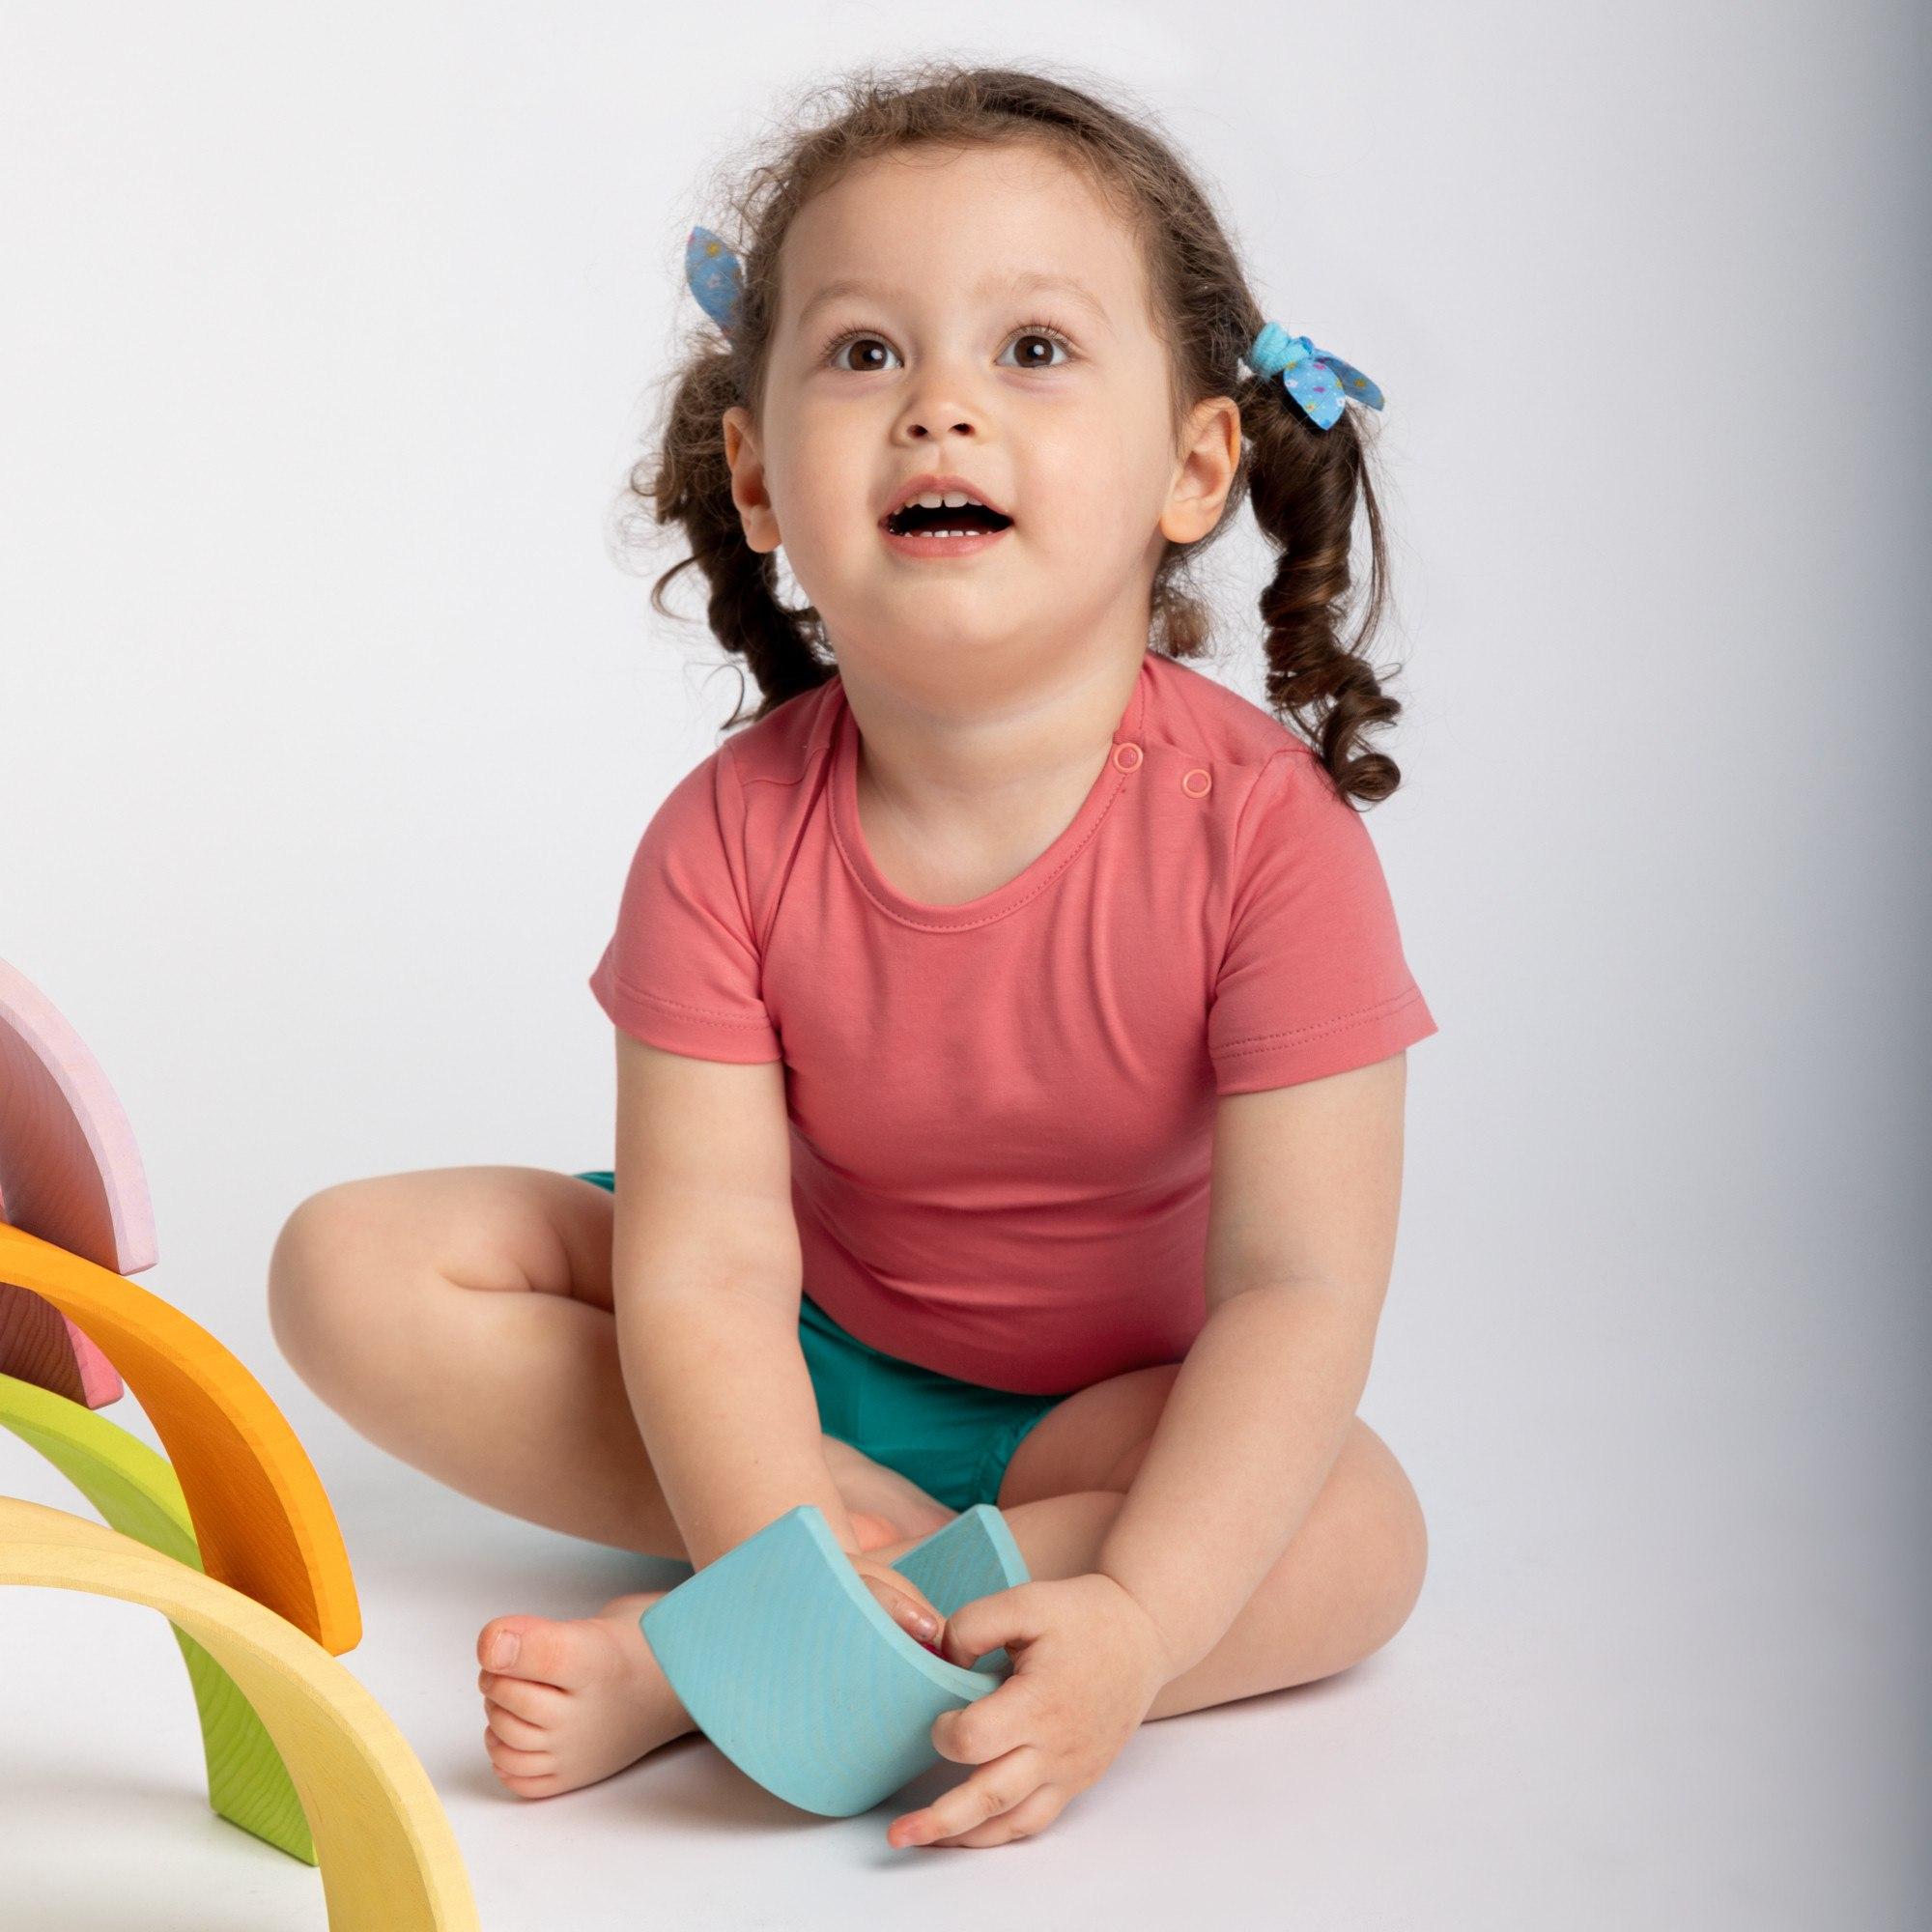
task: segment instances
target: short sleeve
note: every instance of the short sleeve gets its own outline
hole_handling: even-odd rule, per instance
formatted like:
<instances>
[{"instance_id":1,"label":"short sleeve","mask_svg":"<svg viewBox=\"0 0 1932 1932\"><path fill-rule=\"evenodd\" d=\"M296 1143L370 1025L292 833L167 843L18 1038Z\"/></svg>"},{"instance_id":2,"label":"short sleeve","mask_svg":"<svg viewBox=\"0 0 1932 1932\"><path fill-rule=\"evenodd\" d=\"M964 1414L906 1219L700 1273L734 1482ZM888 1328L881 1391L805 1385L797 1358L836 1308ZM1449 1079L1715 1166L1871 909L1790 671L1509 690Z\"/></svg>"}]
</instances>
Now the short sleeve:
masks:
<instances>
[{"instance_id":1,"label":"short sleeve","mask_svg":"<svg viewBox=\"0 0 1932 1932\"><path fill-rule=\"evenodd\" d=\"M1217 1094L1260 1091L1328 1076L1390 1057L1438 1030L1406 961L1387 885L1367 826L1353 807L1338 794L1315 753L1297 744L1271 756L1243 804L1234 844L1235 882L1227 936L1209 1008L1208 1045Z\"/></svg>"},{"instance_id":2,"label":"short sleeve","mask_svg":"<svg viewBox=\"0 0 1932 1932\"><path fill-rule=\"evenodd\" d=\"M746 872L742 794L724 747L691 771L665 798L639 838L623 888L615 928L590 979L593 996L617 1028L655 1046L693 1057L741 1063L781 1060L781 1040L761 997L761 969Z\"/></svg>"}]
</instances>

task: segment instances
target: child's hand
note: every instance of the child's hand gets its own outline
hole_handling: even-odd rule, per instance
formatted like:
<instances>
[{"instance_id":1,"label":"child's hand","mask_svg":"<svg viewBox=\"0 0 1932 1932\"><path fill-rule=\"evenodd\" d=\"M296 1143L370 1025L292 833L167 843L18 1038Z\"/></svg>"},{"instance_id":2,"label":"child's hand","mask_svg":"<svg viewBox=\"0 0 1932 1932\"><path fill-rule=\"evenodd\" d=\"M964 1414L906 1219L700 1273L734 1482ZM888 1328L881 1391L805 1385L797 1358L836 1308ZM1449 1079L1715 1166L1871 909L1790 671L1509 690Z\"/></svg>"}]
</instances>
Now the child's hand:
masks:
<instances>
[{"instance_id":1,"label":"child's hand","mask_svg":"<svg viewBox=\"0 0 1932 1932\"><path fill-rule=\"evenodd\" d=\"M1096 1781L1138 1727L1172 1672L1162 1638L1151 1619L1121 1583L1102 1574L1031 1582L969 1602L946 1623L941 1655L968 1668L981 1656L1004 1645L1014 1662L1011 1677L992 1693L934 1720L930 1737L943 1756L980 1768L927 1807L892 1821L887 1839L894 1845L995 1846L1043 1830L1075 1795Z\"/></svg>"},{"instance_id":2,"label":"child's hand","mask_svg":"<svg viewBox=\"0 0 1932 1932\"><path fill-rule=\"evenodd\" d=\"M942 1620L934 1605L910 1579L868 1551L846 1552L849 1561L897 1625L936 1653Z\"/></svg>"}]
</instances>

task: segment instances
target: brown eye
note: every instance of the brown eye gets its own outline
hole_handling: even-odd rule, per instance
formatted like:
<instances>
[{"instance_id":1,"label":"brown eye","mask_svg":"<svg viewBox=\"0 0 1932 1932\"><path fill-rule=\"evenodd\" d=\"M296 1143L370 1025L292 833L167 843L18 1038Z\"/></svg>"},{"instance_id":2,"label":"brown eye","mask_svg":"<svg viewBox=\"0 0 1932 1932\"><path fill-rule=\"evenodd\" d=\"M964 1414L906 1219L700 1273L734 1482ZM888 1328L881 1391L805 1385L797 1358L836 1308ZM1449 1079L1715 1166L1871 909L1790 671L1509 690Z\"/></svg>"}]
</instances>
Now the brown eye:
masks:
<instances>
[{"instance_id":1,"label":"brown eye","mask_svg":"<svg viewBox=\"0 0 1932 1932\"><path fill-rule=\"evenodd\" d=\"M1020 329L1010 340L1017 353L1015 366L1025 369L1044 369L1063 365L1052 360L1054 350L1067 350L1069 345L1057 331L1037 326L1029 326Z\"/></svg>"},{"instance_id":2,"label":"brown eye","mask_svg":"<svg viewBox=\"0 0 1932 1932\"><path fill-rule=\"evenodd\" d=\"M833 365L857 373L877 373L889 365L879 357L893 353L881 338L868 335L855 335L837 345L832 354ZM858 351L861 358L855 362L842 359L848 350Z\"/></svg>"}]
</instances>

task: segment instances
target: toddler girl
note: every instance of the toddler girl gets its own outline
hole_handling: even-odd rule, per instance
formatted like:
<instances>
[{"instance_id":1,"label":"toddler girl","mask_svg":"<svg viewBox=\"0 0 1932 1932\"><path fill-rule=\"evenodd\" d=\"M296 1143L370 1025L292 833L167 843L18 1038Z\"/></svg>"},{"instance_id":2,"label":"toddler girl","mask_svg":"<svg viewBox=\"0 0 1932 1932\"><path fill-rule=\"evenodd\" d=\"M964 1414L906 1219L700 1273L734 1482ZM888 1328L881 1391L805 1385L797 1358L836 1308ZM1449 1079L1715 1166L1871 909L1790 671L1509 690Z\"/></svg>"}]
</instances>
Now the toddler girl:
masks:
<instances>
[{"instance_id":1,"label":"toddler girl","mask_svg":"<svg viewBox=\"0 0 1932 1932\"><path fill-rule=\"evenodd\" d=\"M1399 712L1359 651L1381 603L1381 531L1365 467L1369 378L1261 314L1207 195L1146 121L1041 74L947 66L844 83L833 114L790 135L738 201L734 247L699 228L688 263L698 342L678 379L654 473L635 487L688 541L706 581L710 627L763 692L744 727L669 789L639 842L591 989L616 1030L615 1167L573 1175L512 1166L431 1171L343 1182L301 1204L275 1246L270 1300L278 1342L303 1378L372 1439L470 1495L568 1533L702 1566L800 1502L819 1505L856 1568L907 1629L964 1664L1004 1644L1016 1666L1002 1689L935 1725L934 1746L971 1775L890 1827L890 1843L987 1846L1039 1831L1102 1772L1141 1722L1340 1671L1391 1637L1421 1588L1426 1534L1404 1471L1356 1415L1396 1240L1406 1049L1433 1032L1356 801L1386 797L1400 774L1364 737ZM575 1622L499 1615L478 1637L489 1757L510 1792L542 1798L604 1777L690 1727L639 1630L645 1592ZM1246 499L1279 557L1262 599L1269 710L1194 668L1208 628L1179 573ZM1035 1579L937 1620L892 1560L975 1502L1004 1511ZM1351 645L1338 639L1358 506L1371 541L1368 620Z\"/></svg>"}]
</instances>

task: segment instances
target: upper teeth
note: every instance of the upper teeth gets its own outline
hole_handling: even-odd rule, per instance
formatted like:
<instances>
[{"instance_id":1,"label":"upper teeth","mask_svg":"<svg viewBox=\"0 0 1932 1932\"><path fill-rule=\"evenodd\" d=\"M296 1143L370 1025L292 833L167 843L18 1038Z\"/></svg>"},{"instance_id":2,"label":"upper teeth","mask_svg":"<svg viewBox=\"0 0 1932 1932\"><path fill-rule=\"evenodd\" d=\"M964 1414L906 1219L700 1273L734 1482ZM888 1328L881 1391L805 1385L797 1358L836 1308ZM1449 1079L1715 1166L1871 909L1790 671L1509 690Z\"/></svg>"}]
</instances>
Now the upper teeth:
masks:
<instances>
[{"instance_id":1,"label":"upper teeth","mask_svg":"<svg viewBox=\"0 0 1932 1932\"><path fill-rule=\"evenodd\" d=\"M960 493L926 493L908 499L902 508L916 505L931 509L946 507L959 507L969 504L983 508L987 507L971 497Z\"/></svg>"}]
</instances>

